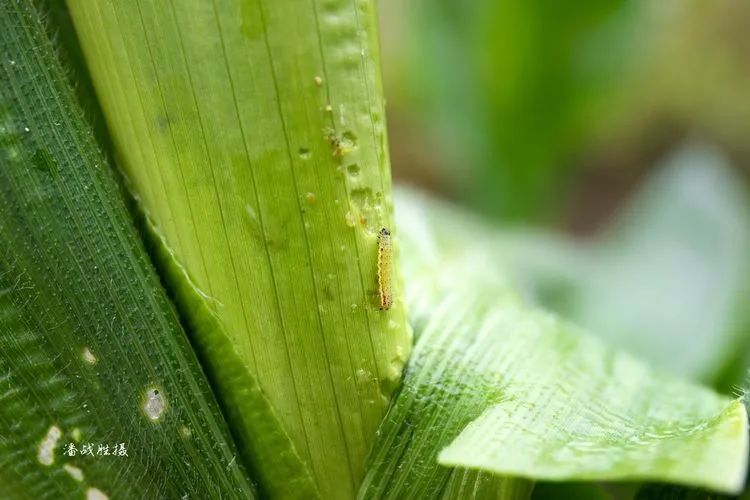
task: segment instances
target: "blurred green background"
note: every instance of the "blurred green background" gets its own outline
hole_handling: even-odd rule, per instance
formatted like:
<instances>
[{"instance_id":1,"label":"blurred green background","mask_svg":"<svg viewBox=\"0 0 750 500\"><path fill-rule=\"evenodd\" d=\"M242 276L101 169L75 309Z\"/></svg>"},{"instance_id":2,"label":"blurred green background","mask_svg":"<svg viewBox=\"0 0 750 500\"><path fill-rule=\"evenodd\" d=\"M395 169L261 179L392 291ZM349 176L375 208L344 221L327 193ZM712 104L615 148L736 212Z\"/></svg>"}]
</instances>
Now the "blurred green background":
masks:
<instances>
[{"instance_id":1,"label":"blurred green background","mask_svg":"<svg viewBox=\"0 0 750 500\"><path fill-rule=\"evenodd\" d=\"M394 177L403 184L410 184L467 207L499 224L498 251L518 286L528 298L575 321L667 371L735 393L740 391L750 358L750 214L747 191L750 174L750 9L747 2L727 0L598 1L576 0L380 0L383 61Z\"/></svg>"},{"instance_id":2,"label":"blurred green background","mask_svg":"<svg viewBox=\"0 0 750 500\"><path fill-rule=\"evenodd\" d=\"M748 174L750 149L745 132L750 121L750 11L745 2L692 0L654 2L609 0L381 0L385 82L396 176L437 190L503 220L553 222L582 232L594 228L661 157L689 138L700 137L716 143L733 159L733 164Z\"/></svg>"}]
</instances>

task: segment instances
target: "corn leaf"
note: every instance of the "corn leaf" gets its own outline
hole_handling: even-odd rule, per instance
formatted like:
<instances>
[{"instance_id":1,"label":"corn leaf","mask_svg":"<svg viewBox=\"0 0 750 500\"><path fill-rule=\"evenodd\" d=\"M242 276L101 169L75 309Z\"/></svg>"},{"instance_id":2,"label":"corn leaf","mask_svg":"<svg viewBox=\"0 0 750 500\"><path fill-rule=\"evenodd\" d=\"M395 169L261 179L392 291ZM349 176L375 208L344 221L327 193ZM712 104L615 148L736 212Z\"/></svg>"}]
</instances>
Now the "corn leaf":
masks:
<instances>
[{"instance_id":1,"label":"corn leaf","mask_svg":"<svg viewBox=\"0 0 750 500\"><path fill-rule=\"evenodd\" d=\"M390 181L373 1L316 0L302 3L290 0L148 2L71 0L67 3L125 176L169 261L160 267L174 297L189 286L194 301L178 300L197 342L242 450L269 495L289 493L289 472L324 498L352 498L363 474L364 460L410 351L410 336L401 299L388 310L380 310L377 279L378 231L392 226ZM269 416L269 432L280 441L289 440L281 457L264 459L264 438L256 432L256 406ZM252 400L245 399L248 376L258 381ZM215 319L207 330L200 316L206 313ZM400 297L398 279L393 284L394 297ZM235 376L218 375L230 366ZM211 348L217 341L227 349Z\"/></svg>"},{"instance_id":2,"label":"corn leaf","mask_svg":"<svg viewBox=\"0 0 750 500\"><path fill-rule=\"evenodd\" d=\"M747 342L739 329L750 331L746 306L750 293L750 205L744 186L720 153L705 146L694 145L671 156L630 204L599 246L600 262L595 272L586 274L573 315L593 331L600 331L609 342L651 360L655 365L680 376L712 382L726 359ZM679 356L675 355L674 347L680 345Z\"/></svg>"},{"instance_id":3,"label":"corn leaf","mask_svg":"<svg viewBox=\"0 0 750 500\"><path fill-rule=\"evenodd\" d=\"M750 319L746 306L750 293L750 198L742 183L719 152L704 145L694 144L674 153L644 185L613 224L593 244L581 245L553 235L509 234L496 244L514 281L530 298L597 333L613 345L639 356L676 375L719 385L725 390L740 383L748 366ZM675 355L675 345L680 345L679 355Z\"/></svg>"},{"instance_id":4,"label":"corn leaf","mask_svg":"<svg viewBox=\"0 0 750 500\"><path fill-rule=\"evenodd\" d=\"M361 495L367 498L402 495L410 491L425 491L427 496L439 495L459 467L525 478L562 480L651 479L706 487L736 494L743 486L747 460L747 414L741 401L722 397L709 390L658 374L630 357L607 348L598 340L553 316L527 307L510 289L492 248L481 237L488 229L449 210L406 195L399 200L399 232L403 243L407 296L418 337L403 388L381 427ZM507 478L496 481L523 481Z\"/></svg>"},{"instance_id":5,"label":"corn leaf","mask_svg":"<svg viewBox=\"0 0 750 500\"><path fill-rule=\"evenodd\" d=\"M223 496L256 497L204 375L140 241L114 172L96 144L32 2L0 2L0 497L18 499L87 498L91 499L206 498Z\"/></svg>"}]
</instances>

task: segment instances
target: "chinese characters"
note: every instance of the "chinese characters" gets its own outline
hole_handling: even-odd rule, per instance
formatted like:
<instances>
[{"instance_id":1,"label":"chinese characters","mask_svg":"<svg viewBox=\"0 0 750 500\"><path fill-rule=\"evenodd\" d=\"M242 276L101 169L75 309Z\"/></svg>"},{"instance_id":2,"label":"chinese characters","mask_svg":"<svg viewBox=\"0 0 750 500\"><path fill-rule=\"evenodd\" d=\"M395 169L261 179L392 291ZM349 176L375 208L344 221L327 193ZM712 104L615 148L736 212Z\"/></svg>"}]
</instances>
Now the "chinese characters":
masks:
<instances>
[{"instance_id":1,"label":"chinese characters","mask_svg":"<svg viewBox=\"0 0 750 500\"><path fill-rule=\"evenodd\" d=\"M77 456L102 456L125 457L129 456L127 450L126 443L115 443L111 445L106 443L81 443L77 445L74 443L68 443L65 447L63 454L70 457Z\"/></svg>"}]
</instances>

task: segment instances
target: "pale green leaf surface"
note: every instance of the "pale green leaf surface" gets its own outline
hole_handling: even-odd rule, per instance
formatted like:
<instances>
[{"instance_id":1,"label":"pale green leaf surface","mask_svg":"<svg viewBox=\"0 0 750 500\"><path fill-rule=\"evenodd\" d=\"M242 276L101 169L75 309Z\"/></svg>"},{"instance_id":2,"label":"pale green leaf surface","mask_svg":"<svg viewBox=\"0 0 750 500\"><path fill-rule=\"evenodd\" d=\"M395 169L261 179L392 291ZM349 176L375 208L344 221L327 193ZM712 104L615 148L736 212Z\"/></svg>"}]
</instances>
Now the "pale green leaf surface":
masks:
<instances>
[{"instance_id":1,"label":"pale green leaf surface","mask_svg":"<svg viewBox=\"0 0 750 500\"><path fill-rule=\"evenodd\" d=\"M408 194L399 198L399 234L403 242L407 298L418 338L402 390L379 432L362 495L372 497L419 492L427 497L442 490L455 470L438 467L437 460L444 466L461 467L537 479L653 479L703 486L734 493L743 486L747 456L747 417L741 401L725 398L712 391L658 374L641 363L603 345L601 341L548 314L537 311L523 304L509 289L493 248L482 236L489 229L448 209Z\"/></svg>"},{"instance_id":2,"label":"pale green leaf surface","mask_svg":"<svg viewBox=\"0 0 750 500\"><path fill-rule=\"evenodd\" d=\"M211 307L212 299L199 289L176 259L163 238L145 216L142 223L149 242L152 256L163 273L181 314L186 319L195 345L200 352L213 387L220 391L225 413L233 431L246 446L240 448L240 454L258 481L261 493L271 498L294 498L307 499L316 498L319 494L307 469L301 460L268 400L261 390L255 376L244 366Z\"/></svg>"},{"instance_id":3,"label":"pale green leaf surface","mask_svg":"<svg viewBox=\"0 0 750 500\"><path fill-rule=\"evenodd\" d=\"M750 324L746 307L750 294L750 207L744 182L734 173L721 153L708 147L695 145L674 153L634 199L609 233L600 249L601 263L594 272L584 275L585 281L572 317L611 343L650 360L654 365L680 376L711 381L727 358L747 342Z\"/></svg>"},{"instance_id":4,"label":"pale green leaf surface","mask_svg":"<svg viewBox=\"0 0 750 500\"><path fill-rule=\"evenodd\" d=\"M493 326L484 321L480 327L492 329L493 333L525 338L528 344L512 341L513 346L493 351L491 355L500 364L512 352L524 352L525 369L510 369L512 380L505 392L506 399L489 408L440 453L440 463L541 479L569 480L624 479L648 479L702 486L726 492L738 492L744 483L747 448L747 414L741 401L732 402L709 391L658 376L624 355L616 355L592 337L586 337L549 316L520 309L508 308Z\"/></svg>"},{"instance_id":5,"label":"pale green leaf surface","mask_svg":"<svg viewBox=\"0 0 750 500\"><path fill-rule=\"evenodd\" d=\"M255 490L247 476L204 375L142 245L126 207L124 197L110 165L98 148L31 1L0 2L0 499L110 498L114 499L255 497ZM148 392L155 389L163 405L146 406ZM113 455L115 443L128 456ZM71 443L78 449L74 457L67 449ZM92 454L79 454L89 444Z\"/></svg>"},{"instance_id":6,"label":"pale green leaf surface","mask_svg":"<svg viewBox=\"0 0 750 500\"><path fill-rule=\"evenodd\" d=\"M375 1L338 0L123 1L70 0L68 4L125 178L174 257L206 299L242 370L254 377L282 427L275 435L286 434L324 498L352 498L363 473L365 457L399 379L411 344L402 300L397 300L389 311L379 311L376 276L377 231L392 226L390 177L379 66ZM254 453L252 413L232 412L239 445L249 454ZM242 384L217 376L217 393L227 409L241 397ZM258 476L277 482L268 489L285 488L287 479L271 462L258 459L256 465L269 468ZM207 366L220 366L226 359L203 353ZM400 298L398 279L393 288Z\"/></svg>"},{"instance_id":7,"label":"pale green leaf surface","mask_svg":"<svg viewBox=\"0 0 750 500\"><path fill-rule=\"evenodd\" d=\"M747 366L748 338L750 319L746 306L750 293L750 207L744 183L717 151L706 146L692 145L673 154L634 197L616 221L594 244L579 244L558 236L536 233L506 235L497 242L498 256L502 255L509 273L523 293L601 336L609 343L637 355L674 374L711 383L722 382L726 386L740 382ZM735 358L739 358L735 373L722 373Z\"/></svg>"}]
</instances>

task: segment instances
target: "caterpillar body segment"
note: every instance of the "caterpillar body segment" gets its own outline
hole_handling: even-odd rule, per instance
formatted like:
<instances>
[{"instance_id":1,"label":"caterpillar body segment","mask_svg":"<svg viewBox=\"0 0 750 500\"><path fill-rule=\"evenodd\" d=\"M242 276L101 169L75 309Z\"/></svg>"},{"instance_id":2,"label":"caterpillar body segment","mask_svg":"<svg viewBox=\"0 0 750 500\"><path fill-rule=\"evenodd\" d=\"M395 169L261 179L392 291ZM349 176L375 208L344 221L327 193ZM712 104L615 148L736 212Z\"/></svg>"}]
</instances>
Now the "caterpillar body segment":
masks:
<instances>
[{"instance_id":1,"label":"caterpillar body segment","mask_svg":"<svg viewBox=\"0 0 750 500\"><path fill-rule=\"evenodd\" d=\"M387 310L391 307L393 302L392 285L392 279L393 251L390 231L384 227L378 232L378 249L377 272L380 306L380 310Z\"/></svg>"}]
</instances>

